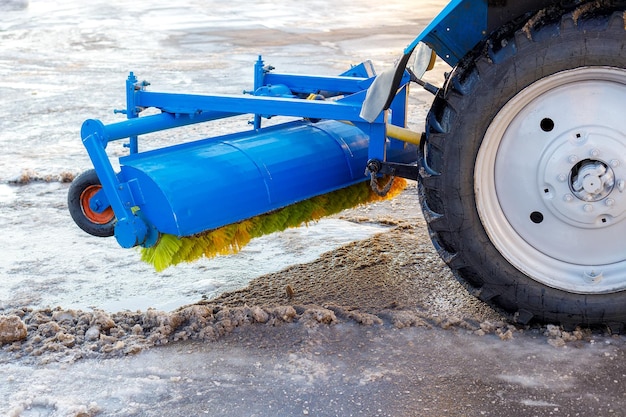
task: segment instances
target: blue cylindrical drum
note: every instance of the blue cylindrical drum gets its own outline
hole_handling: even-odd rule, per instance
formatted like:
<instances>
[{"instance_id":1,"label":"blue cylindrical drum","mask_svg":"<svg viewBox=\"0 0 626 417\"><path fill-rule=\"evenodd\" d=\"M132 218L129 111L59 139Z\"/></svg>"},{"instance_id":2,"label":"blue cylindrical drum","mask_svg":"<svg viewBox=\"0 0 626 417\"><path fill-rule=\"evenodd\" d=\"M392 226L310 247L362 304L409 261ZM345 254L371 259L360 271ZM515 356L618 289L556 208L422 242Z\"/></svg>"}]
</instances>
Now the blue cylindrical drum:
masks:
<instances>
[{"instance_id":1,"label":"blue cylindrical drum","mask_svg":"<svg viewBox=\"0 0 626 417\"><path fill-rule=\"evenodd\" d=\"M306 121L295 121L273 127L193 142L127 156L120 159L121 169L119 176L122 182L128 181L135 203L142 212L142 217L163 233L187 236L233 223L280 208L299 201L336 190L367 179L364 172L368 156L369 137L352 125L335 121L310 122Z\"/></svg>"}]
</instances>

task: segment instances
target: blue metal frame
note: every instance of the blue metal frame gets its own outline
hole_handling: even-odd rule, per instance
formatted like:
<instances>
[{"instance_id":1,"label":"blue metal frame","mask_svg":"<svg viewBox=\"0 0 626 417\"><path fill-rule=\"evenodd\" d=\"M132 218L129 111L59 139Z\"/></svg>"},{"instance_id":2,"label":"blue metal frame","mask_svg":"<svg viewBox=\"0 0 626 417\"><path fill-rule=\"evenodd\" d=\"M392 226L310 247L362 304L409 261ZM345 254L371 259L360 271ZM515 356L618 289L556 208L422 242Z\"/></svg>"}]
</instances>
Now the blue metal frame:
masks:
<instances>
[{"instance_id":1,"label":"blue metal frame","mask_svg":"<svg viewBox=\"0 0 626 417\"><path fill-rule=\"evenodd\" d=\"M315 119L339 120L355 126L361 133L352 132L348 135L365 135L369 140L367 147L368 159L386 160L386 154L389 148L402 149L404 143L386 138L386 113L382 113L373 123L365 122L359 115L366 91L376 77L370 63L364 63L352 68L342 75L331 77L274 73L259 57L255 65L254 90L245 95L207 95L163 93L146 91L147 81L138 82L132 71L126 81L126 109L118 112L127 114L127 120L106 125L98 120L86 120L81 129L81 136L102 185L102 190L91 201L89 206L98 213L111 206L116 216L115 236L122 247L151 246L157 241L160 230L154 226L155 220L142 218L144 214L138 207L144 200L143 191L137 178L128 178L115 172L105 150L109 142L129 138L130 155L139 155L139 136L153 132L245 114L254 115L252 132L260 131L262 118L278 115ZM393 104L390 123L404 127L406 120L407 90L408 75ZM302 99L309 95L317 95L321 90L335 97L326 100ZM150 107L160 109L160 114L138 117L141 110ZM364 175L359 181L367 179ZM335 135L329 130L328 135Z\"/></svg>"}]
</instances>

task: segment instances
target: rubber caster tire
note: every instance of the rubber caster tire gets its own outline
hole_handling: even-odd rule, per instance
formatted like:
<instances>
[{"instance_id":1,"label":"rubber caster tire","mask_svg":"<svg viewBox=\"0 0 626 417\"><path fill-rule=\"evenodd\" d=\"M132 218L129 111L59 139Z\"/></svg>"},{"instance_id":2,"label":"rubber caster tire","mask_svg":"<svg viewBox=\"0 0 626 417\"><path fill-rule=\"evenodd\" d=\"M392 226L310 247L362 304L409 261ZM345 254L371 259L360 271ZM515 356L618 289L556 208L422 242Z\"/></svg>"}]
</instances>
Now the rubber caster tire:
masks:
<instances>
[{"instance_id":1,"label":"rubber caster tire","mask_svg":"<svg viewBox=\"0 0 626 417\"><path fill-rule=\"evenodd\" d=\"M91 235L101 237L109 237L114 235L114 229L116 220L114 212L110 206L101 212L96 212L90 208L90 202L94 195L102 189L102 186L95 170L89 170L84 172L74 179L70 186L68 193L68 208L72 218L79 228Z\"/></svg>"}]
</instances>

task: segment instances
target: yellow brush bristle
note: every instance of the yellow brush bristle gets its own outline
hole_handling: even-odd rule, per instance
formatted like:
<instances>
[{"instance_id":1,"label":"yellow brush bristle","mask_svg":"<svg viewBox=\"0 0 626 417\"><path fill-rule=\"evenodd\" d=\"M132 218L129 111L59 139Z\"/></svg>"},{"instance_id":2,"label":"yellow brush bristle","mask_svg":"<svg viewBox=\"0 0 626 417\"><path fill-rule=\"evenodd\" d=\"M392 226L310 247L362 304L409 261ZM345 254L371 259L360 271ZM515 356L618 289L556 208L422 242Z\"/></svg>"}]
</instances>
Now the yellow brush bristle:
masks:
<instances>
[{"instance_id":1,"label":"yellow brush bristle","mask_svg":"<svg viewBox=\"0 0 626 417\"><path fill-rule=\"evenodd\" d=\"M318 220L325 216L335 214L345 209L372 202L385 200L397 196L406 186L406 181L401 178L395 178L390 190L383 198L371 190L369 182L363 182L319 196L314 197L292 205L236 223L228 225L192 236L179 238L173 235L163 234L155 246L148 248L142 248L141 259L146 262L152 264L157 271L161 271L170 266L183 262L192 262L204 257L210 258L220 255L237 253L254 238Z\"/></svg>"}]
</instances>

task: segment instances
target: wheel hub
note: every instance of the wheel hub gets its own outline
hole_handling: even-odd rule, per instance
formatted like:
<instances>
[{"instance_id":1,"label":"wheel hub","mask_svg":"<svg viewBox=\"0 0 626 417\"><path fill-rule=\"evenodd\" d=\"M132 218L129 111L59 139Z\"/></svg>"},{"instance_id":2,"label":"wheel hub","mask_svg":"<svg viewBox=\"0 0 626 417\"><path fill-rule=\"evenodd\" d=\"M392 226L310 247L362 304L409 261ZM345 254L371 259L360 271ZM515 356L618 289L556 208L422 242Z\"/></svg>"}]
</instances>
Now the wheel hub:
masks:
<instances>
[{"instance_id":1,"label":"wheel hub","mask_svg":"<svg viewBox=\"0 0 626 417\"><path fill-rule=\"evenodd\" d=\"M496 115L484 136L475 164L474 183L477 208L482 223L494 246L514 266L528 276L548 286L584 294L616 292L626 290L626 134L623 127L623 105L626 101L626 69L611 67L583 67L550 75L537 81L518 93Z\"/></svg>"},{"instance_id":2,"label":"wheel hub","mask_svg":"<svg viewBox=\"0 0 626 417\"><path fill-rule=\"evenodd\" d=\"M610 194L615 184L613 172L610 167L601 161L585 160L573 167L570 173L570 186L575 196L583 201L592 202L601 200Z\"/></svg>"},{"instance_id":3,"label":"wheel hub","mask_svg":"<svg viewBox=\"0 0 626 417\"><path fill-rule=\"evenodd\" d=\"M623 185L626 178L626 163L623 159L626 154L626 144L622 142L621 133L594 126L582 126L554 137L542 157L538 165L538 195L541 195L546 207L560 220L576 227L595 228L607 227L623 219L626 214L626 196L623 192Z\"/></svg>"}]
</instances>

